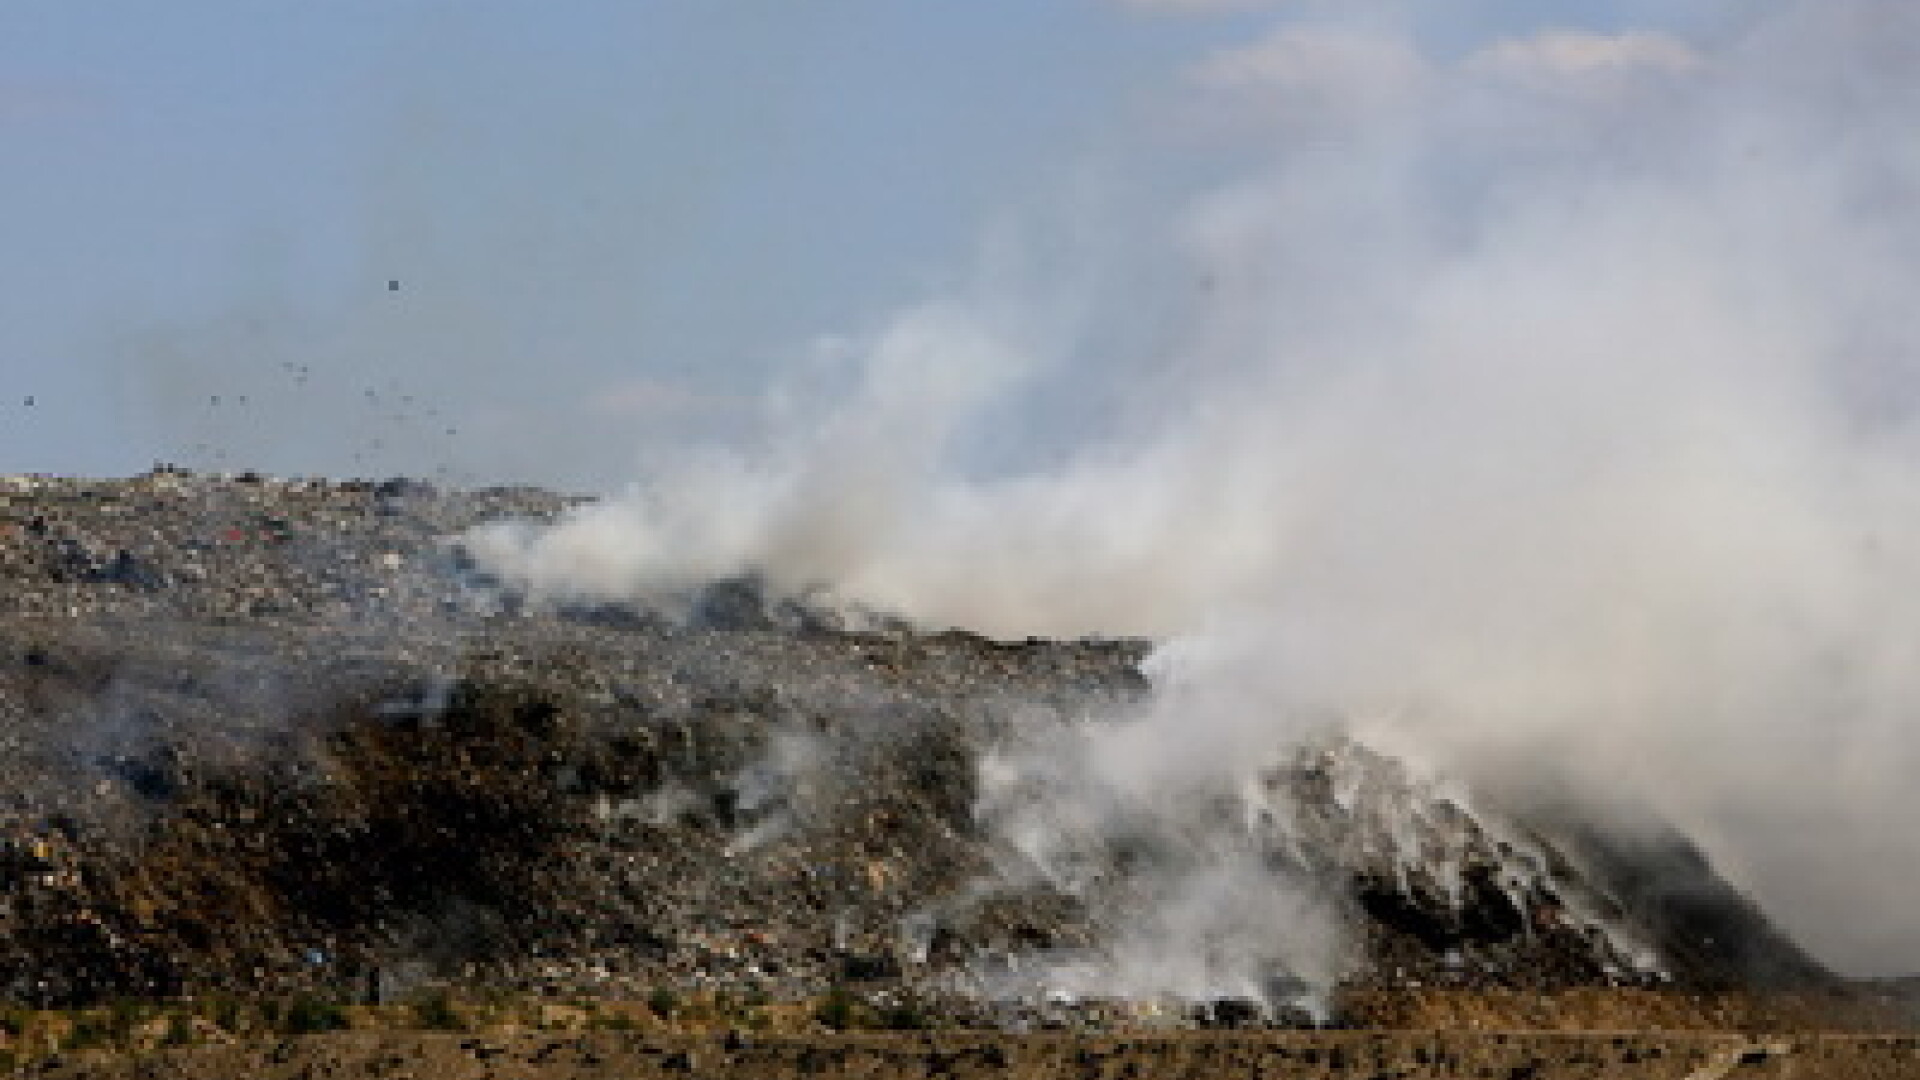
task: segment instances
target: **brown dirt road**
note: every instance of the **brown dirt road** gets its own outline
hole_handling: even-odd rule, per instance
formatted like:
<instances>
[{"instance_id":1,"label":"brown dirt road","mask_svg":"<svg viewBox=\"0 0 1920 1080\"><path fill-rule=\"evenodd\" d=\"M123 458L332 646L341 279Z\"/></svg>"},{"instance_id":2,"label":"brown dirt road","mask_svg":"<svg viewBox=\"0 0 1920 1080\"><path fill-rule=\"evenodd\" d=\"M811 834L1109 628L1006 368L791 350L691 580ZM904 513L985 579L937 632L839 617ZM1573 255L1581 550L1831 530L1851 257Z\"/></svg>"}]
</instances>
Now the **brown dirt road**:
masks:
<instances>
[{"instance_id":1,"label":"brown dirt road","mask_svg":"<svg viewBox=\"0 0 1920 1080\"><path fill-rule=\"evenodd\" d=\"M109 1080L356 1080L636 1080L702 1078L948 1078L1119 1080L1312 1077L1417 1080L1424 1078L1729 1080L1913 1080L1920 1077L1920 1036L1569 1033L1345 1032L1105 1036L963 1034L686 1038L615 1032L501 1035L346 1033L116 1058L74 1056L37 1063L27 1076Z\"/></svg>"}]
</instances>

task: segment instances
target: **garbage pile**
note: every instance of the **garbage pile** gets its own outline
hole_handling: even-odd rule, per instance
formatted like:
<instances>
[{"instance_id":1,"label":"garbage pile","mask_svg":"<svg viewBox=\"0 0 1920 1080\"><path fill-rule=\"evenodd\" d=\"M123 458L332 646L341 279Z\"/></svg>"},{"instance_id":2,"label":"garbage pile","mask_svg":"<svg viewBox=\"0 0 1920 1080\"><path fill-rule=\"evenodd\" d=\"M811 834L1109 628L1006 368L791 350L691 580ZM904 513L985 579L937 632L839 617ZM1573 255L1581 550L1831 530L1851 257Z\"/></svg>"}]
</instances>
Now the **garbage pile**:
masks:
<instances>
[{"instance_id":1,"label":"garbage pile","mask_svg":"<svg viewBox=\"0 0 1920 1080\"><path fill-rule=\"evenodd\" d=\"M577 500L523 487L446 492L416 481L340 482L160 470L129 480L0 477L0 997L37 1006L212 993L316 993L379 1001L423 984L637 999L664 989L802 999L849 989L972 1022L1032 1024L1061 1009L1136 1009L1009 978L1110 949L1120 908L1104 895L1040 876L1009 876L1004 838L982 812L981 761L1043 728L1108 723L1147 693L1140 641L1008 642L884 623L856 628L759 597L751 582L721 582L689 613L524 604L469 572L454 538L482 521L555 516ZM1624 842L1571 822L1517 822L1442 794L1366 748L1336 741L1289 753L1263 775L1276 805L1292 807L1283 858L1358 930L1341 977L1356 986L1821 985L1828 978L1675 835ZM1186 1019L1228 1025L1265 1015L1288 993L1280 972L1270 1001L1194 1003ZM1135 853L1115 852L1097 880L1122 880Z\"/></svg>"}]
</instances>

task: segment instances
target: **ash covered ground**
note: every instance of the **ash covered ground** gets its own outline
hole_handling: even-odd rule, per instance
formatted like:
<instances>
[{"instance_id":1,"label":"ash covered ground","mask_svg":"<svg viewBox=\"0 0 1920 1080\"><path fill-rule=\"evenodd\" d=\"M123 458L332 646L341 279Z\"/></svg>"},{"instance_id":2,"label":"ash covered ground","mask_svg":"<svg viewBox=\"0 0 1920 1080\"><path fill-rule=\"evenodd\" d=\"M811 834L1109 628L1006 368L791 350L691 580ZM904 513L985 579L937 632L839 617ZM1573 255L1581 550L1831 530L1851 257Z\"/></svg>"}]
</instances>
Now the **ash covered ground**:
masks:
<instances>
[{"instance_id":1,"label":"ash covered ground","mask_svg":"<svg viewBox=\"0 0 1920 1080\"><path fill-rule=\"evenodd\" d=\"M1140 671L1149 643L1113 640L1003 642L767 597L750 581L713 582L670 610L526 604L474 570L457 538L483 521L553 517L576 500L529 488L445 492L415 481L337 482L158 471L131 480L0 478L0 996L39 1007L227 993L387 1000L425 985L634 1000L664 989L802 1000L840 992L962 1026L1392 1022L1391 994L1582 990L1843 992L1842 982L1785 938L1679 834L1612 830L1561 807L1499 808L1337 735L1275 752L1256 785L1171 813L1089 828L1054 813L1047 754L1072 754L1074 732L1125 721L1152 688Z\"/></svg>"}]
</instances>

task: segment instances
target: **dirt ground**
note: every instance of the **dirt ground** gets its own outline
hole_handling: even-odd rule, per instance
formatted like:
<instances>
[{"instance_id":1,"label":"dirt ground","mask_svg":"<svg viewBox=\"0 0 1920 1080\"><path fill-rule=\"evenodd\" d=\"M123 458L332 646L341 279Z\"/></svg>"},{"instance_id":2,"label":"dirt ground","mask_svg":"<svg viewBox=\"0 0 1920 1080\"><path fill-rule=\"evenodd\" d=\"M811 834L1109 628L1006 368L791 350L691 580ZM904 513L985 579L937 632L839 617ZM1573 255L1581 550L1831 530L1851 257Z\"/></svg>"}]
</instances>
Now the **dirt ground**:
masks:
<instances>
[{"instance_id":1,"label":"dirt ground","mask_svg":"<svg viewBox=\"0 0 1920 1080\"><path fill-rule=\"evenodd\" d=\"M86 1077L150 1080L286 1080L377 1078L384 1080L580 1080L702 1077L771 1080L778 1078L1008 1077L1017 1080L1140 1080L1237 1077L1492 1078L1527 1080L1582 1078L1689 1080L1796 1078L1804 1080L1912 1080L1920 1075L1920 1036L1576 1033L1350 1032L1202 1033L1106 1037L974 1034L681 1038L618 1032L484 1036L453 1034L348 1033L165 1052L115 1059L78 1056L38 1063L26 1075L49 1078Z\"/></svg>"}]
</instances>

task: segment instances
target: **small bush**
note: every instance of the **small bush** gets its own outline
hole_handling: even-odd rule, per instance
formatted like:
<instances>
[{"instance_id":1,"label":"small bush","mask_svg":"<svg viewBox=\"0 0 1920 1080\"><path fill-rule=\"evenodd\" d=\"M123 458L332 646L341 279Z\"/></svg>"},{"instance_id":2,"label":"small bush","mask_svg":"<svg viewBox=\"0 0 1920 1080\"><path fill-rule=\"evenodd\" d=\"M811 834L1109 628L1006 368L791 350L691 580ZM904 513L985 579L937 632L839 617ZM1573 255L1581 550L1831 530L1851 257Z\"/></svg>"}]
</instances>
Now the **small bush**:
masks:
<instances>
[{"instance_id":1,"label":"small bush","mask_svg":"<svg viewBox=\"0 0 1920 1080\"><path fill-rule=\"evenodd\" d=\"M345 1009L339 1004L319 998L303 996L295 999L281 1012L277 1029L280 1033L290 1035L302 1035L344 1030L349 1026Z\"/></svg>"},{"instance_id":2,"label":"small bush","mask_svg":"<svg viewBox=\"0 0 1920 1080\"><path fill-rule=\"evenodd\" d=\"M18 1037L25 1031L32 1014L28 1009L9 1004L0 1007L0 1032L10 1037Z\"/></svg>"},{"instance_id":3,"label":"small bush","mask_svg":"<svg viewBox=\"0 0 1920 1080\"><path fill-rule=\"evenodd\" d=\"M412 1006L415 1023L425 1030L454 1031L464 1030L465 1025L464 1019L445 991L435 991L415 1001Z\"/></svg>"},{"instance_id":4,"label":"small bush","mask_svg":"<svg viewBox=\"0 0 1920 1080\"><path fill-rule=\"evenodd\" d=\"M669 1019L678 1011L680 1004L679 995L672 989L663 987L653 990L647 1000L648 1009L662 1019Z\"/></svg>"},{"instance_id":5,"label":"small bush","mask_svg":"<svg viewBox=\"0 0 1920 1080\"><path fill-rule=\"evenodd\" d=\"M845 989L835 988L827 993L814 1010L814 1017L822 1026L835 1031L845 1031L858 1026L864 1009L858 997Z\"/></svg>"},{"instance_id":6,"label":"small bush","mask_svg":"<svg viewBox=\"0 0 1920 1080\"><path fill-rule=\"evenodd\" d=\"M185 1014L176 1012L169 1015L161 1041L161 1045L169 1047L181 1047L190 1045L196 1041L196 1033L189 1017Z\"/></svg>"},{"instance_id":7,"label":"small bush","mask_svg":"<svg viewBox=\"0 0 1920 1080\"><path fill-rule=\"evenodd\" d=\"M152 1007L140 1002L121 999L111 1002L106 1021L111 1031L118 1035L130 1034L154 1013Z\"/></svg>"},{"instance_id":8,"label":"small bush","mask_svg":"<svg viewBox=\"0 0 1920 1080\"><path fill-rule=\"evenodd\" d=\"M242 1022L245 1016L245 1007L239 999L222 995L213 998L208 1002L210 1018L215 1026L221 1030L230 1034L239 1034L242 1030Z\"/></svg>"},{"instance_id":9,"label":"small bush","mask_svg":"<svg viewBox=\"0 0 1920 1080\"><path fill-rule=\"evenodd\" d=\"M84 1014L75 1017L71 1027L63 1043L65 1049L72 1051L94 1049L108 1046L111 1042L111 1029L104 1019L95 1015Z\"/></svg>"},{"instance_id":10,"label":"small bush","mask_svg":"<svg viewBox=\"0 0 1920 1080\"><path fill-rule=\"evenodd\" d=\"M930 1029L934 1026L931 1018L916 1005L909 1003L903 1003L887 1009L880 1014L878 1026L887 1030L902 1031L921 1031Z\"/></svg>"}]
</instances>

